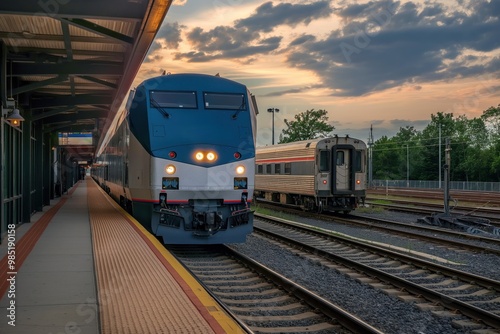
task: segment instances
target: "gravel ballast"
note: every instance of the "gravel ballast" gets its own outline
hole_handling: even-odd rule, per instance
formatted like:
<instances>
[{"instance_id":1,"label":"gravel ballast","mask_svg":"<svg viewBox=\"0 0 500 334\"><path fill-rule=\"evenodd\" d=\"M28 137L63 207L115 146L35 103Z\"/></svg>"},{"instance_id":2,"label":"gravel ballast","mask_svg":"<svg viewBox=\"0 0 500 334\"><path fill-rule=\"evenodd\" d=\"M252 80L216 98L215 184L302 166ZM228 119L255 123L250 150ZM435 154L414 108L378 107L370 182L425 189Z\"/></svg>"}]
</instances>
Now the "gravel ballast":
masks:
<instances>
[{"instance_id":1,"label":"gravel ballast","mask_svg":"<svg viewBox=\"0 0 500 334\"><path fill-rule=\"evenodd\" d=\"M406 333L438 334L457 333L471 333L471 329L459 328L454 324L452 320L460 320L460 316L451 318L438 316L429 311L424 311L413 304L405 302L394 296L389 295L366 284L361 283L343 274L300 256L267 240L255 235L249 235L246 243L231 245L237 250L256 260L352 313L385 333L401 334ZM496 255L475 253L464 251L451 250L429 242L415 240L370 229L314 219L300 217L296 217L292 220L300 222L346 234L359 238L385 243L447 259L451 262L448 266L494 279L499 279L500 258ZM401 221L416 222L417 216L413 215L385 211L372 214L382 218ZM452 263L457 262L458 266Z\"/></svg>"}]
</instances>

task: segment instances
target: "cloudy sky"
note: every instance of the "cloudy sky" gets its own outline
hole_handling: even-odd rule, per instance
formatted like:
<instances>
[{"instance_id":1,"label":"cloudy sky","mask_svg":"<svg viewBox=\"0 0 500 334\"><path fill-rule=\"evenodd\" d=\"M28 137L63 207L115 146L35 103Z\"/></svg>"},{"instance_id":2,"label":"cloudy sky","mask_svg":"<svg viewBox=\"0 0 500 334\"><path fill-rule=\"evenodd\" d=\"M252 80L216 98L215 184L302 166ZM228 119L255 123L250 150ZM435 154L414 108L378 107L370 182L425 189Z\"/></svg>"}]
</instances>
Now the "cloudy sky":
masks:
<instances>
[{"instance_id":1,"label":"cloudy sky","mask_svg":"<svg viewBox=\"0 0 500 334\"><path fill-rule=\"evenodd\" d=\"M271 113L266 112L269 107L279 108L280 112L275 114L275 134L276 140L284 126L284 119L293 119L294 115L309 109L326 109L335 134L346 135L367 140L371 124L375 140L383 135L392 136L402 127L413 126L420 131L429 123L431 114L442 112L478 118L487 107L500 105L500 0L458 0L366 1L344 0L333 1L299 0L264 1L258 0L224 0L202 1L174 1L139 73L136 83L165 71L173 73L192 72L215 74L244 83L256 95L260 112L258 116L258 145L271 144Z\"/></svg>"}]
</instances>

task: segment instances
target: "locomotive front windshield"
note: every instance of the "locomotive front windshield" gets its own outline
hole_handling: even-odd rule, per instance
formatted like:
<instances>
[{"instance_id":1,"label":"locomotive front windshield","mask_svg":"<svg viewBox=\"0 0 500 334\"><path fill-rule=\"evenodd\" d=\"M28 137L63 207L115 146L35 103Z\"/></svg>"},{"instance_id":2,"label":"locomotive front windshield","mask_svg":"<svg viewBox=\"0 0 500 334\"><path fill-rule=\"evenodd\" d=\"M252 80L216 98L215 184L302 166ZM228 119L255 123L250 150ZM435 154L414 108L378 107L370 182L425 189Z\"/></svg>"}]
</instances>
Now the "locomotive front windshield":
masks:
<instances>
[{"instance_id":1,"label":"locomotive front windshield","mask_svg":"<svg viewBox=\"0 0 500 334\"><path fill-rule=\"evenodd\" d=\"M196 92L190 91L150 91L150 97L151 107L158 108L172 108L197 109Z\"/></svg>"},{"instance_id":2,"label":"locomotive front windshield","mask_svg":"<svg viewBox=\"0 0 500 334\"><path fill-rule=\"evenodd\" d=\"M151 107L156 108L172 108L197 109L197 101L196 92L192 91L150 91L150 97ZM239 110L246 110L245 94L215 93L203 93L205 109Z\"/></svg>"},{"instance_id":3,"label":"locomotive front windshield","mask_svg":"<svg viewBox=\"0 0 500 334\"><path fill-rule=\"evenodd\" d=\"M245 110L246 108L245 98L244 94L238 94L216 93L204 93L204 101L206 109L213 109L236 110Z\"/></svg>"}]
</instances>

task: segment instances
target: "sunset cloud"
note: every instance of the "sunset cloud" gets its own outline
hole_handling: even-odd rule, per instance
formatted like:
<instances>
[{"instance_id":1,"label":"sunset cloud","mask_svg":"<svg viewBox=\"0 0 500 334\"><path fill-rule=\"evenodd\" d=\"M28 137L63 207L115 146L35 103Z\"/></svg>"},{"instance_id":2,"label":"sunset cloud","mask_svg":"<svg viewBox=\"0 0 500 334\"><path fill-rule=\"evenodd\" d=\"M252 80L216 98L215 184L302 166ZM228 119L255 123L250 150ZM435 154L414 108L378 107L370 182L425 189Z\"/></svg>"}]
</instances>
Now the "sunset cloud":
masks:
<instances>
[{"instance_id":1,"label":"sunset cloud","mask_svg":"<svg viewBox=\"0 0 500 334\"><path fill-rule=\"evenodd\" d=\"M490 106L498 104L500 69L500 1L476 0L424 0L402 1L387 0L357 1L352 0L334 1L250 1L235 0L217 2L175 1L149 52L140 74L141 79L148 73L156 73L165 68L169 71L216 73L243 82L256 94L260 109L265 110L268 106L279 107L282 111L276 120L277 134L283 125L279 117L292 119L294 114L311 108L328 110L337 129L343 123L346 129L367 129L372 124L377 124L386 133L397 131L399 126L410 125L421 126L430 120L430 114L443 111L476 115ZM268 133L268 114L260 114L262 133Z\"/></svg>"}]
</instances>

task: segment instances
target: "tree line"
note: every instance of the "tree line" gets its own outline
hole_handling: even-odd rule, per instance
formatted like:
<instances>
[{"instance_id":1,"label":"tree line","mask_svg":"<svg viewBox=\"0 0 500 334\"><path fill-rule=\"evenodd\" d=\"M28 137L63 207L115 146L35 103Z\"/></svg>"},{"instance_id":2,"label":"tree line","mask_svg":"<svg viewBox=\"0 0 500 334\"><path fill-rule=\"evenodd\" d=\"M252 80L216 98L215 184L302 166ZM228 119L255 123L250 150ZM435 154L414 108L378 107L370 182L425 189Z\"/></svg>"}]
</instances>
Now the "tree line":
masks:
<instances>
[{"instance_id":1,"label":"tree line","mask_svg":"<svg viewBox=\"0 0 500 334\"><path fill-rule=\"evenodd\" d=\"M464 114L456 117L451 113L438 112L436 115L432 114L430 122L422 131L418 131L412 126L402 127L394 137L383 136L372 144L373 179L384 179L395 180L406 179L409 171L409 180L439 180L440 166L444 166L445 152L445 139L449 138L451 146L451 156L450 177L452 181L500 182L500 105L496 107L491 107L484 111L480 117L468 119ZM334 127L328 124L327 110L317 110L311 109L297 115L293 121L284 120L286 127L280 135L279 143L283 143L325 137L331 134Z\"/></svg>"},{"instance_id":2,"label":"tree line","mask_svg":"<svg viewBox=\"0 0 500 334\"><path fill-rule=\"evenodd\" d=\"M431 122L421 131L416 131L412 125L400 129L396 135L390 138L384 136L373 143L373 179L406 179L408 170L410 180L438 180L440 168L445 162L445 137L450 139L451 155L450 180L457 181L500 182L500 105L496 107L491 107L484 111L481 117L469 119L464 115L456 117L451 113L439 113L431 115Z\"/></svg>"}]
</instances>

